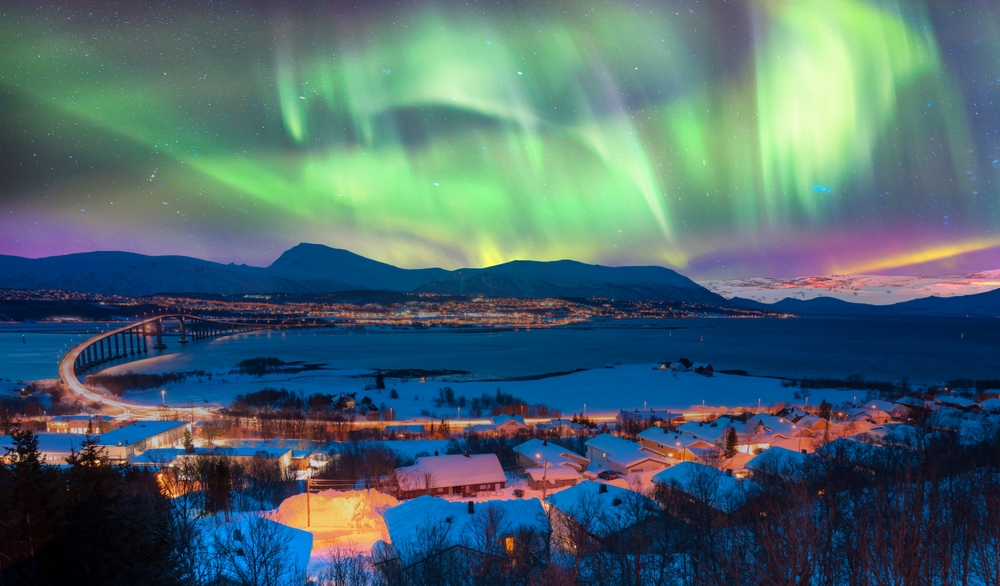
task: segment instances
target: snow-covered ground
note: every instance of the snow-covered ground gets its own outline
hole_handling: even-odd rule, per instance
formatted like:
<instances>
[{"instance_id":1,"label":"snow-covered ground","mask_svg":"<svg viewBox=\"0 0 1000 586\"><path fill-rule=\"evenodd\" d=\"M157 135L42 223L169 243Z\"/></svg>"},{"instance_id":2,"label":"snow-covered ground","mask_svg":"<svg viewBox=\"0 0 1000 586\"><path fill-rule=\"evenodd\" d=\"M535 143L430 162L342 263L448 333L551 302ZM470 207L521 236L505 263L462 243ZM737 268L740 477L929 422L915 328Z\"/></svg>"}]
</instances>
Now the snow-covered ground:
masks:
<instances>
[{"instance_id":1,"label":"snow-covered ground","mask_svg":"<svg viewBox=\"0 0 1000 586\"><path fill-rule=\"evenodd\" d=\"M654 364L636 364L589 370L566 375L528 381L483 382L477 381L460 382L431 378L425 382L387 378L385 391L363 390L374 378L357 378L364 370L315 371L289 375L268 375L262 376L215 374L211 379L191 377L184 383L164 386L167 404L177 407L228 404L236 395L254 392L266 387L282 388L308 395L314 393L357 393L358 400L369 395L377 406L382 403L391 408L395 420L408 420L422 417L459 419L458 408L434 407L441 388L450 387L456 398L463 396L470 400L483 394L494 395L497 389L531 403L543 403L566 414L613 415L622 410L651 409L684 413L723 412L731 408L760 406L765 409L783 402L793 402L796 388L784 388L778 379L717 374L709 378L692 372L657 371ZM853 399L850 393L830 390L814 392L811 401L817 403L823 398L835 403ZM128 393L125 398L140 404L155 405L161 402L160 392L152 391L145 393ZM129 364L109 369L113 372L129 370ZM470 414L466 408L461 414L461 419L467 419ZM392 388L397 391L399 399L390 398Z\"/></svg>"},{"instance_id":2,"label":"snow-covered ground","mask_svg":"<svg viewBox=\"0 0 1000 586\"><path fill-rule=\"evenodd\" d=\"M821 297L831 297L851 302L881 305L885 305L932 296L946 297L967 295L985 292L1000 288L1000 270L993 270L962 277L926 277L863 275L838 275L789 278L771 278L763 277L744 279L703 281L701 285L727 298L740 297L766 303L772 303L788 298L806 300Z\"/></svg>"}]
</instances>

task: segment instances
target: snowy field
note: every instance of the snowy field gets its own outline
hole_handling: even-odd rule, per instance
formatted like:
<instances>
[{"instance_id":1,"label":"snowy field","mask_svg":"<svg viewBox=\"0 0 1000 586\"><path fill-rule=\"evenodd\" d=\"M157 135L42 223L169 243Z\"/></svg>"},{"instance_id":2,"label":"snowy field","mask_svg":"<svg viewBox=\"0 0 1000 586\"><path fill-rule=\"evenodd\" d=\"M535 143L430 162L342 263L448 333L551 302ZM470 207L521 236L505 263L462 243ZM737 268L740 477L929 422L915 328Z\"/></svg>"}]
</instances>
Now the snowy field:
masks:
<instances>
[{"instance_id":1,"label":"snowy field","mask_svg":"<svg viewBox=\"0 0 1000 586\"><path fill-rule=\"evenodd\" d=\"M596 369L540 380L492 382L455 382L432 378L423 383L416 379L403 380L387 378L385 391L365 390L363 386L373 384L373 377L356 378L371 371L355 370L309 372L293 375L267 375L263 377L217 374L210 379L189 378L187 383L165 386L167 404L176 407L228 404L236 395L258 391L267 387L282 388L308 395L314 393L357 393L358 400L368 395L377 405L383 403L393 411L397 420L420 418L425 410L433 418L458 419L458 409L434 407L434 400L444 386L452 388L456 398L464 395L470 400L483 394L494 394L498 388L530 403L543 403L566 414L583 413L585 403L587 415L613 415L621 409L631 410L644 408L676 412L726 411L725 407L758 405L758 399L762 408L794 400L795 388L785 388L775 379L718 374L709 378L690 372L655 371L654 364L638 364ZM150 405L160 404L161 396L157 390L145 393L129 393L125 397L133 402ZM853 398L848 392L826 391L814 393L812 400L818 403L823 396L836 403ZM390 399L390 389L397 389L399 399ZM124 365L108 370L112 372L126 370L130 366ZM468 409L460 417L468 418Z\"/></svg>"}]
</instances>

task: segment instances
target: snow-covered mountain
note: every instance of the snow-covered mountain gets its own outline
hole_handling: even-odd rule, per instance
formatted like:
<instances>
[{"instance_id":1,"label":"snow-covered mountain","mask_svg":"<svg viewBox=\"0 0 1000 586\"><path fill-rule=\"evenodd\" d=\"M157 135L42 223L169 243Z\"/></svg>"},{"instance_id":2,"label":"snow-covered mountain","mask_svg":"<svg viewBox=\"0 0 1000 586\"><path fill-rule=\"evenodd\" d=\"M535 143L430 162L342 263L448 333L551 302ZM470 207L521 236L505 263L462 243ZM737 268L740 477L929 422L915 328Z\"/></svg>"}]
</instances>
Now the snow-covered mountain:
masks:
<instances>
[{"instance_id":1,"label":"snow-covered mountain","mask_svg":"<svg viewBox=\"0 0 1000 586\"><path fill-rule=\"evenodd\" d=\"M944 298L936 296L906 301L890 305L876 305L860 303L853 303L830 297L822 297L805 300L787 298L772 304L765 304L746 299L735 298L731 301L749 309L767 310L804 316L935 316L976 317L1000 317L1000 289L987 292Z\"/></svg>"},{"instance_id":2,"label":"snow-covered mountain","mask_svg":"<svg viewBox=\"0 0 1000 586\"><path fill-rule=\"evenodd\" d=\"M838 275L803 277L786 279L769 278L705 281L699 283L711 291L730 299L738 297L765 303L773 303L786 299L807 300L821 298L829 298L856 303L876 305L888 305L932 296L943 297L957 297L982 293L1000 288L1000 270L981 272L964 277L927 278L923 277L866 275Z\"/></svg>"},{"instance_id":3,"label":"snow-covered mountain","mask_svg":"<svg viewBox=\"0 0 1000 586\"><path fill-rule=\"evenodd\" d=\"M257 294L264 293L314 293L361 290L433 293L531 298L552 297L596 297L631 300L687 301L715 305L729 305L726 300L671 270L661 267L607 267L563 260L551 262L517 261L487 268L450 271L438 268L404 269L369 259L347 251L311 244L300 244L284 253L268 267L222 264L181 256L150 256L121 252L95 252L36 259L0 255L0 288L23 289L56 289L82 292L139 296L161 293Z\"/></svg>"}]
</instances>

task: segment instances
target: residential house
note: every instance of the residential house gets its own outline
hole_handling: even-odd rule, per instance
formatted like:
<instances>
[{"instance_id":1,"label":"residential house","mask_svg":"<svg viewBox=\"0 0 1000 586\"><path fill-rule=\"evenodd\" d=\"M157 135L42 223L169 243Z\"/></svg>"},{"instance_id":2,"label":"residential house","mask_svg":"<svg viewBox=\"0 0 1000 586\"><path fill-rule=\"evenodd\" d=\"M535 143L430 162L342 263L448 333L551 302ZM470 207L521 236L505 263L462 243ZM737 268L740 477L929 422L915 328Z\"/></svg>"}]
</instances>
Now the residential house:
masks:
<instances>
[{"instance_id":1,"label":"residential house","mask_svg":"<svg viewBox=\"0 0 1000 586\"><path fill-rule=\"evenodd\" d=\"M527 483L530 488L534 490L545 490L556 489L576 485L581 479L581 472L578 470L569 466L554 465L550 464L543 467L537 467L527 468L525 472L527 476Z\"/></svg>"},{"instance_id":2,"label":"residential house","mask_svg":"<svg viewBox=\"0 0 1000 586\"><path fill-rule=\"evenodd\" d=\"M652 427L638 434L638 440L643 447L662 456L677 460L696 460L701 451L712 448L716 443L678 431L671 431L665 428L657 427Z\"/></svg>"},{"instance_id":3,"label":"residential house","mask_svg":"<svg viewBox=\"0 0 1000 586\"><path fill-rule=\"evenodd\" d=\"M637 539L648 542L652 532L657 531L656 522L660 510L651 499L639 493L610 484L585 480L578 484L548 496L545 501L551 506L553 544L567 551L577 551L588 548L586 543L592 541L602 544L604 548L612 552L629 551L628 546Z\"/></svg>"},{"instance_id":4,"label":"residential house","mask_svg":"<svg viewBox=\"0 0 1000 586\"><path fill-rule=\"evenodd\" d=\"M799 481L806 480L809 476L809 464L812 458L806 454L778 446L775 446L760 453L746 463L744 468L754 479L774 477L787 481ZM734 475L740 476L739 470Z\"/></svg>"},{"instance_id":5,"label":"residential house","mask_svg":"<svg viewBox=\"0 0 1000 586\"><path fill-rule=\"evenodd\" d=\"M499 415L491 417L491 422L497 434L507 436L513 436L528 430L528 427L525 422L523 417L519 415Z\"/></svg>"},{"instance_id":6,"label":"residential house","mask_svg":"<svg viewBox=\"0 0 1000 586\"><path fill-rule=\"evenodd\" d=\"M423 495L445 496L450 495L472 496L484 492L494 492L505 488L507 480L506 476L495 454L477 454L475 455L459 455L427 456L418 458L413 466L397 468L393 473L392 484L395 488L397 499L411 499Z\"/></svg>"},{"instance_id":7,"label":"residential house","mask_svg":"<svg viewBox=\"0 0 1000 586\"><path fill-rule=\"evenodd\" d=\"M531 439L513 448L518 455L518 464L524 468L539 467L546 465L555 466L563 466L571 468L579 472L585 471L590 460L557 444L538 439Z\"/></svg>"},{"instance_id":8,"label":"residential house","mask_svg":"<svg viewBox=\"0 0 1000 586\"><path fill-rule=\"evenodd\" d=\"M588 458L592 467L611 470L621 474L629 474L665 468L673 464L676 460L665 457L658 453L643 447L639 444L608 434L602 434L590 439L586 442Z\"/></svg>"},{"instance_id":9,"label":"residential house","mask_svg":"<svg viewBox=\"0 0 1000 586\"><path fill-rule=\"evenodd\" d=\"M545 559L548 540L551 529L541 502L537 499L526 499L456 502L425 495L386 510L384 516L389 542L377 541L372 552L374 561L389 575L398 574L405 583L410 571L424 575L422 564L433 564L433 573L442 581L448 581L448 572L458 572L468 579L469 567L474 567L486 556L502 559Z\"/></svg>"},{"instance_id":10,"label":"residential house","mask_svg":"<svg viewBox=\"0 0 1000 586\"><path fill-rule=\"evenodd\" d=\"M724 472L710 466L694 462L683 462L654 475L652 480L663 494L663 502L668 503L668 511L681 518L708 514L714 517L714 522L720 522L744 506L758 487L752 480L744 480L734 475L730 469Z\"/></svg>"},{"instance_id":11,"label":"residential house","mask_svg":"<svg viewBox=\"0 0 1000 586\"><path fill-rule=\"evenodd\" d=\"M574 437L587 431L582 425L563 419L553 419L548 423L539 423L535 425L536 430L540 432L546 432L552 436L561 437Z\"/></svg>"},{"instance_id":12,"label":"residential house","mask_svg":"<svg viewBox=\"0 0 1000 586\"><path fill-rule=\"evenodd\" d=\"M496 427L490 424L480 424L464 427L464 434L468 436L474 434L485 437L497 437L498 433Z\"/></svg>"}]
</instances>

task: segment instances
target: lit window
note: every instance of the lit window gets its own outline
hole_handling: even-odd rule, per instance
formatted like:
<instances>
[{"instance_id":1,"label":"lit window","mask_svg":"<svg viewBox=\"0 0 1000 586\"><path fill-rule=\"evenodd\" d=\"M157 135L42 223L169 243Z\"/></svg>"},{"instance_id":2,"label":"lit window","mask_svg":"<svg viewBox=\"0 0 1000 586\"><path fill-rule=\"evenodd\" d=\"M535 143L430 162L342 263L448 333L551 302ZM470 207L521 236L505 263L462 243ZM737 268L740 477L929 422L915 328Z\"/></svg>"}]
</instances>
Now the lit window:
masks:
<instances>
[{"instance_id":1,"label":"lit window","mask_svg":"<svg viewBox=\"0 0 1000 586\"><path fill-rule=\"evenodd\" d=\"M514 549L514 538L512 537L506 537L505 540L505 549L507 553L512 553Z\"/></svg>"}]
</instances>

